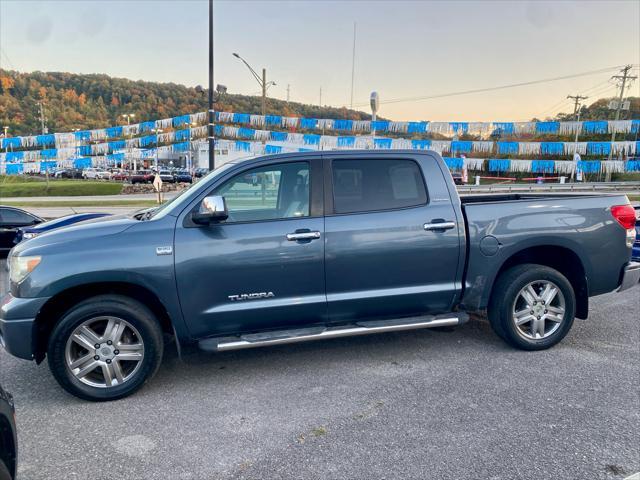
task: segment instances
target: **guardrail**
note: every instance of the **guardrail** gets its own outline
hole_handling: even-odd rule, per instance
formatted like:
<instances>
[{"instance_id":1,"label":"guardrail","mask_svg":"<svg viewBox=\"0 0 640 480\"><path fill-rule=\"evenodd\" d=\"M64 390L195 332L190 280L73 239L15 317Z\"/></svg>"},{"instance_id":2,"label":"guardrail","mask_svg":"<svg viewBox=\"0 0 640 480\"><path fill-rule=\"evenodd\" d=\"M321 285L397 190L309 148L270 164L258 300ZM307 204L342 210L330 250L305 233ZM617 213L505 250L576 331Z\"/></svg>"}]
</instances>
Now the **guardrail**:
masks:
<instances>
[{"instance_id":1,"label":"guardrail","mask_svg":"<svg viewBox=\"0 0 640 480\"><path fill-rule=\"evenodd\" d=\"M640 193L640 182L633 181L631 182L604 182L582 183L568 183L562 184L558 183L550 184L508 184L504 183L500 184L476 185L460 185L456 187L460 193L479 193L510 192L516 193L521 192L611 192L619 191Z\"/></svg>"}]
</instances>

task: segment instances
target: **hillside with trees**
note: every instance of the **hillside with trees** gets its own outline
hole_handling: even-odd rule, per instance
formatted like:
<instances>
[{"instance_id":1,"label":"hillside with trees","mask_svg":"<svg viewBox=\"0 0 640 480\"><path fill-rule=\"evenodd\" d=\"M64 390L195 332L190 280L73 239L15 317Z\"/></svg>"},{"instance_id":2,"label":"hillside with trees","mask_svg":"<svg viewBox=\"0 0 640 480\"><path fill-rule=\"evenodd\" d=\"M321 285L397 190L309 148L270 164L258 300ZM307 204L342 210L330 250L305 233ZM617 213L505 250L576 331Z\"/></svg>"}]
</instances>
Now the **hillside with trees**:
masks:
<instances>
[{"instance_id":1,"label":"hillside with trees","mask_svg":"<svg viewBox=\"0 0 640 480\"><path fill-rule=\"evenodd\" d=\"M38 72L24 73L0 69L0 126L9 126L10 136L40 134L39 103L43 104L47 126L50 132L61 132L83 129L103 128L123 123L122 114L134 113L136 121L152 120L207 110L207 92L172 83L161 83L115 78L101 74L78 74L58 72ZM267 112L274 115L361 120L370 120L370 113L346 109L289 102L276 99L267 99ZM225 93L216 104L216 110L258 114L261 110L261 97ZM602 98L587 106L582 107L581 120L613 119L616 113L608 108L609 99ZM631 110L623 112L622 119L640 118L640 98L631 96ZM559 113L554 120L573 120L573 113Z\"/></svg>"},{"instance_id":2,"label":"hillside with trees","mask_svg":"<svg viewBox=\"0 0 640 480\"><path fill-rule=\"evenodd\" d=\"M135 81L98 74L80 74L53 72L22 73L14 71L0 70L0 126L8 126L11 135L27 135L40 133L39 102L43 104L49 132L60 132L84 129L102 128L123 123L122 114L134 113L136 121L152 120L207 110L208 93L177 84ZM272 99L267 99L267 109L269 114L318 118L339 118L357 120L366 120L371 118L369 114L344 108L324 107ZM215 106L216 110L258 114L261 110L261 97L226 93Z\"/></svg>"}]
</instances>

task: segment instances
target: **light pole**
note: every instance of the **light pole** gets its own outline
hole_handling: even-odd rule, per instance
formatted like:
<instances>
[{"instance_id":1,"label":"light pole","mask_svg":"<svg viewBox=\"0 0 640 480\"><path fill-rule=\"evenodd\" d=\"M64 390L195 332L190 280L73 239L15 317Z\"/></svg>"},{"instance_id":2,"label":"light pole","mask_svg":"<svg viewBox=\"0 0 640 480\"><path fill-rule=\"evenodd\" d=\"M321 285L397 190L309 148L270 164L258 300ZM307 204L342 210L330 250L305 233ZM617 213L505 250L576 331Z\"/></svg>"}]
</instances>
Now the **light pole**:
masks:
<instances>
[{"instance_id":1,"label":"light pole","mask_svg":"<svg viewBox=\"0 0 640 480\"><path fill-rule=\"evenodd\" d=\"M156 136L156 143L155 160L155 164L156 174L159 170L158 165L158 160L159 146L160 141L159 138L159 134L163 132L163 129L159 129L155 128L157 129L152 129L152 131Z\"/></svg>"},{"instance_id":2,"label":"light pole","mask_svg":"<svg viewBox=\"0 0 640 480\"><path fill-rule=\"evenodd\" d=\"M237 53L233 53L233 56L241 60L247 67L260 86L262 93L261 112L263 116L266 114L266 95L267 89L271 86L278 85L273 81L266 82L266 70L264 67L262 70L262 77L260 77L256 71Z\"/></svg>"},{"instance_id":3,"label":"light pole","mask_svg":"<svg viewBox=\"0 0 640 480\"><path fill-rule=\"evenodd\" d=\"M214 107L214 103L220 101L223 96L227 91L227 86L219 84L216 86L217 100L211 92L211 87L209 90L209 100L210 104L209 113L208 134L209 144L209 171L213 170L215 167L215 131L214 124L215 118ZM201 85L197 85L195 88L196 92L204 95L205 91Z\"/></svg>"},{"instance_id":4,"label":"light pole","mask_svg":"<svg viewBox=\"0 0 640 480\"><path fill-rule=\"evenodd\" d=\"M188 147L186 167L189 173L191 174L192 168L192 128L196 126L198 124L195 122L191 122L190 125L188 133Z\"/></svg>"},{"instance_id":5,"label":"light pole","mask_svg":"<svg viewBox=\"0 0 640 480\"><path fill-rule=\"evenodd\" d=\"M377 112L379 108L379 97L378 93L374 91L374 92L371 93L370 100L370 104L372 112L372 118L371 123L376 122L377 114ZM371 131L372 135L375 139L375 134L376 132L375 127L376 126L372 125Z\"/></svg>"},{"instance_id":6,"label":"light pole","mask_svg":"<svg viewBox=\"0 0 640 480\"><path fill-rule=\"evenodd\" d=\"M215 132L214 125L215 119L213 86L214 82L213 78L214 68L214 39L213 30L214 26L213 15L213 0L209 0L208 21L209 19L209 61L208 94L208 133L209 153L208 158L209 170L212 171L215 169Z\"/></svg>"},{"instance_id":7,"label":"light pole","mask_svg":"<svg viewBox=\"0 0 640 480\"><path fill-rule=\"evenodd\" d=\"M122 114L122 118L126 118L128 127L130 123L131 118L135 118L135 114L129 113L127 114ZM133 169L135 173L136 170L136 163L134 158L131 159L131 160L133 164ZM128 133L129 139L129 141L132 137L130 130ZM122 162L121 166L124 170L124 162ZM127 148L128 151L131 152L130 148Z\"/></svg>"}]
</instances>

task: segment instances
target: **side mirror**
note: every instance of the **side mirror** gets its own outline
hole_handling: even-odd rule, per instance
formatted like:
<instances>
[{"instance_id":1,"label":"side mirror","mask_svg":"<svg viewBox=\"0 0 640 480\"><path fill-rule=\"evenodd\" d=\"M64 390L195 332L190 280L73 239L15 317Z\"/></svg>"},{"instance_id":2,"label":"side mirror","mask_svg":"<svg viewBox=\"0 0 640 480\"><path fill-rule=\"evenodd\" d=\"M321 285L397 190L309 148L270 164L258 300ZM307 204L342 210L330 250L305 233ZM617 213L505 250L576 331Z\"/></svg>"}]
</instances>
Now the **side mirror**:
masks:
<instances>
[{"instance_id":1,"label":"side mirror","mask_svg":"<svg viewBox=\"0 0 640 480\"><path fill-rule=\"evenodd\" d=\"M207 225L211 223L223 221L228 218L228 212L225 199L221 196L217 196L209 196L204 198L201 203L198 212L192 213L192 219L194 223L202 225Z\"/></svg>"}]
</instances>

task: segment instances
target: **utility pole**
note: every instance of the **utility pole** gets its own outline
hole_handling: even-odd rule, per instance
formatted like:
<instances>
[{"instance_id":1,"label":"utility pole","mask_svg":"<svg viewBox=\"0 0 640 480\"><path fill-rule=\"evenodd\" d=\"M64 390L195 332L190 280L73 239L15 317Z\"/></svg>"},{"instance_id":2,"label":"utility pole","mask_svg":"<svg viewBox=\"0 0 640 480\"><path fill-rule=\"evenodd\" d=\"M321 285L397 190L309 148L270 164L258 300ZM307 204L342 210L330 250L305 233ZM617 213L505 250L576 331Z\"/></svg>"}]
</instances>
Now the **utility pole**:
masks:
<instances>
[{"instance_id":1,"label":"utility pole","mask_svg":"<svg viewBox=\"0 0 640 480\"><path fill-rule=\"evenodd\" d=\"M353 110L354 84L355 70L355 64L356 42L356 22L354 22L353 35L353 40L352 61L351 84L350 107L351 110Z\"/></svg>"},{"instance_id":2,"label":"utility pole","mask_svg":"<svg viewBox=\"0 0 640 480\"><path fill-rule=\"evenodd\" d=\"M319 107L322 107L322 87L320 87L319 94Z\"/></svg>"},{"instance_id":3,"label":"utility pole","mask_svg":"<svg viewBox=\"0 0 640 480\"><path fill-rule=\"evenodd\" d=\"M209 0L209 64L208 95L208 132L209 154L208 162L209 170L211 171L215 169L215 134L214 123L215 119L214 104L214 89L213 85L214 57L214 44L213 29L214 25L213 20L213 0Z\"/></svg>"},{"instance_id":4,"label":"utility pole","mask_svg":"<svg viewBox=\"0 0 640 480\"><path fill-rule=\"evenodd\" d=\"M265 116L266 110L266 68L262 68L262 93L261 112L262 116Z\"/></svg>"},{"instance_id":5,"label":"utility pole","mask_svg":"<svg viewBox=\"0 0 640 480\"><path fill-rule=\"evenodd\" d=\"M287 88L286 92L287 92L286 102L289 103L290 99L290 84L287 84Z\"/></svg>"},{"instance_id":6,"label":"utility pole","mask_svg":"<svg viewBox=\"0 0 640 480\"><path fill-rule=\"evenodd\" d=\"M623 102L625 89L627 80L631 81L637 79L637 76L629 76L629 72L632 68L632 65L626 65L621 71L622 75L616 75L611 78L621 82L620 93L616 110L615 121L619 120ZM608 159L611 160L613 156L613 143L615 142L616 134L615 128L612 133L611 146ZM611 176L607 173L607 177Z\"/></svg>"},{"instance_id":7,"label":"utility pole","mask_svg":"<svg viewBox=\"0 0 640 480\"><path fill-rule=\"evenodd\" d=\"M132 154L132 149L129 145L126 149L129 154L131 162L133 165L133 172L137 171L137 169L135 159ZM131 113L127 113L129 114L122 114L122 117L126 119L127 123L127 126L130 126L130 122L131 118L135 118L135 114ZM129 141L131 141L132 135L131 131L128 131L128 135ZM121 163L121 166L124 170L125 164L124 159Z\"/></svg>"},{"instance_id":8,"label":"utility pole","mask_svg":"<svg viewBox=\"0 0 640 480\"><path fill-rule=\"evenodd\" d=\"M578 110L581 100L585 100L589 98L578 94L573 96L571 95L567 95L567 99L573 99L574 101L574 119L578 122L579 114Z\"/></svg>"},{"instance_id":9,"label":"utility pole","mask_svg":"<svg viewBox=\"0 0 640 480\"><path fill-rule=\"evenodd\" d=\"M574 118L578 123L580 119L580 110L581 106L580 104L581 100L585 100L589 97L577 94L576 96L567 95L568 99L574 99ZM574 168L572 169L570 178L572 182L575 175L575 171L577 167L577 160L579 159L579 155L577 152L577 144L579 136L580 128L576 128L576 131L574 141Z\"/></svg>"}]
</instances>

